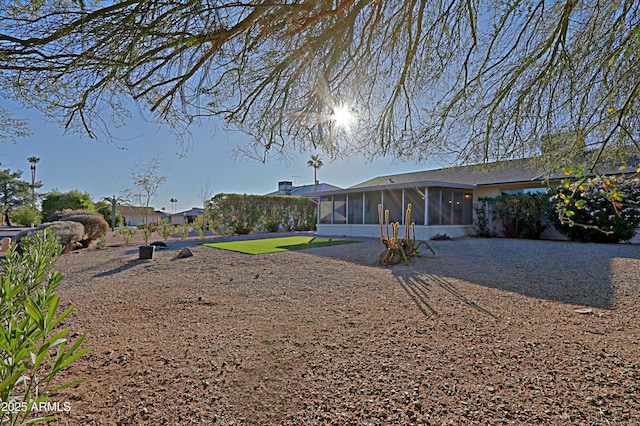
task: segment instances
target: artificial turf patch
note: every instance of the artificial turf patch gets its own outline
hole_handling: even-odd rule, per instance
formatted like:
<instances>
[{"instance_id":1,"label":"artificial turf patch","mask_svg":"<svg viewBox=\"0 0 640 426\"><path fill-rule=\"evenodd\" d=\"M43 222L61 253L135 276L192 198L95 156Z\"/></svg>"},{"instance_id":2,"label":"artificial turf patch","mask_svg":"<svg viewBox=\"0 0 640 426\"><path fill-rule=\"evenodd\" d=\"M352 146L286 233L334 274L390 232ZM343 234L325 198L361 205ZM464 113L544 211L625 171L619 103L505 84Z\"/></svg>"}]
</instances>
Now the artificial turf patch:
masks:
<instances>
[{"instance_id":1,"label":"artificial turf patch","mask_svg":"<svg viewBox=\"0 0 640 426\"><path fill-rule=\"evenodd\" d=\"M225 242L205 243L204 245L210 247L249 254L261 254L305 249L344 244L355 243L359 241L318 237L312 237L295 236L291 237L269 238Z\"/></svg>"}]
</instances>

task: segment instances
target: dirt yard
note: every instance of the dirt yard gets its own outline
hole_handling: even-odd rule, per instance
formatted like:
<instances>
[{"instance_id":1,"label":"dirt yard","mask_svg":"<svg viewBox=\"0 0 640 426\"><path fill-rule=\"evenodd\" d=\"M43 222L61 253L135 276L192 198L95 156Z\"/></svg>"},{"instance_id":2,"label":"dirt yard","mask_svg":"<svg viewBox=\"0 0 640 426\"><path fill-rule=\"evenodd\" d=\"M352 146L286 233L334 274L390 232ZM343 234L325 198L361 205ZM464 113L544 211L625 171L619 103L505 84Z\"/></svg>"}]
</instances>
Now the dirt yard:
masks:
<instances>
[{"instance_id":1,"label":"dirt yard","mask_svg":"<svg viewBox=\"0 0 640 426\"><path fill-rule=\"evenodd\" d=\"M640 425L640 245L604 245L498 239L470 239L431 242L437 254L424 253L409 266L380 267L375 262L383 247L377 239L362 239L361 243L255 256L206 248L195 239L172 241L150 261L137 261L137 246L82 250L63 256L57 265L66 277L59 290L65 304L78 307L66 323L77 334L86 333L90 353L67 369L63 380L84 379L82 383L59 394L55 399L72 407L54 425L380 425L469 424ZM195 256L175 260L178 249L189 245Z\"/></svg>"}]
</instances>

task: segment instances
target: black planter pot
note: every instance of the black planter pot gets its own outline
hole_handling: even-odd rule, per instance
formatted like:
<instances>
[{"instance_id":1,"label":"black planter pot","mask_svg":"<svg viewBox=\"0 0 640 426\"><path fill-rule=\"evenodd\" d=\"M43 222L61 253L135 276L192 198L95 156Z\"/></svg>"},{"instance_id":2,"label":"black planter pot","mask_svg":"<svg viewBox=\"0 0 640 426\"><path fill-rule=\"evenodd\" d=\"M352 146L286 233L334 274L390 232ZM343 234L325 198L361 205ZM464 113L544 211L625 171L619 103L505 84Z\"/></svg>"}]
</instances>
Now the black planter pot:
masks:
<instances>
[{"instance_id":1,"label":"black planter pot","mask_svg":"<svg viewBox=\"0 0 640 426\"><path fill-rule=\"evenodd\" d=\"M148 245L144 246L139 246L139 259L153 259L154 257L155 250L155 246L151 245Z\"/></svg>"}]
</instances>

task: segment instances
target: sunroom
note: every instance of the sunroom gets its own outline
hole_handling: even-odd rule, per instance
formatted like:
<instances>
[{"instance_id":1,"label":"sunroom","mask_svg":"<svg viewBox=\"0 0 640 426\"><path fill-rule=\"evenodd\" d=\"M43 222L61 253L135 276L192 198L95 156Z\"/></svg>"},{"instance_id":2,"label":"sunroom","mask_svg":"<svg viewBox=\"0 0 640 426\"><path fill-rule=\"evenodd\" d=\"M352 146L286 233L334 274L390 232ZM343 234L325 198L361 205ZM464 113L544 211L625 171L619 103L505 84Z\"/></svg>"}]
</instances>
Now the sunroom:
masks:
<instances>
[{"instance_id":1,"label":"sunroom","mask_svg":"<svg viewBox=\"0 0 640 426\"><path fill-rule=\"evenodd\" d=\"M389 185L366 188L361 187L328 192L318 198L318 220L317 229L318 235L337 235L371 237L380 237L380 231L378 213L378 206L382 204L382 212L389 210L389 221L399 223L405 227L405 213L407 206L411 203L411 216L408 224L415 223L416 235L417 239L428 239L437 234L446 234L451 237L457 237L473 234L473 185L436 182L422 182L409 185Z\"/></svg>"}]
</instances>

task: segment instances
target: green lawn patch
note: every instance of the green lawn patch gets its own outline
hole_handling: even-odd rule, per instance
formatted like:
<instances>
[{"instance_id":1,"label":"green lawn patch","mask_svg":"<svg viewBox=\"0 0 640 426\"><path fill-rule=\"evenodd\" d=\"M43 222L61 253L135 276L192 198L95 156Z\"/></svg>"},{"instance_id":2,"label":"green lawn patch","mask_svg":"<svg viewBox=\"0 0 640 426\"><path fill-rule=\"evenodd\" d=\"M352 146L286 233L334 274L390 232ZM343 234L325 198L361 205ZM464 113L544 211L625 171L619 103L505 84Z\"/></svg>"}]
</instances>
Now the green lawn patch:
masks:
<instances>
[{"instance_id":1,"label":"green lawn patch","mask_svg":"<svg viewBox=\"0 0 640 426\"><path fill-rule=\"evenodd\" d=\"M320 237L298 236L289 237L271 238L223 242L205 243L204 245L210 247L249 254L260 254L289 251L344 244L355 243L359 241Z\"/></svg>"}]
</instances>

